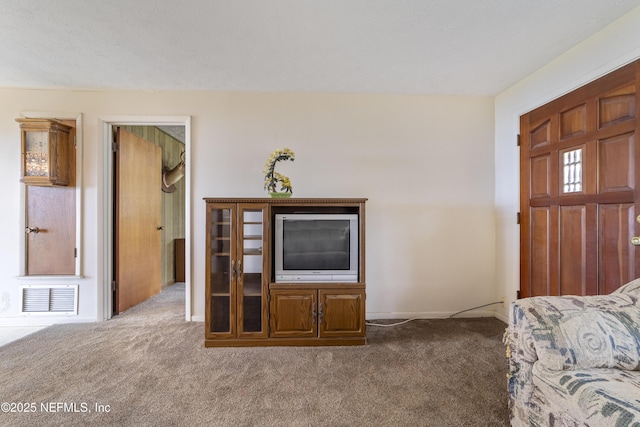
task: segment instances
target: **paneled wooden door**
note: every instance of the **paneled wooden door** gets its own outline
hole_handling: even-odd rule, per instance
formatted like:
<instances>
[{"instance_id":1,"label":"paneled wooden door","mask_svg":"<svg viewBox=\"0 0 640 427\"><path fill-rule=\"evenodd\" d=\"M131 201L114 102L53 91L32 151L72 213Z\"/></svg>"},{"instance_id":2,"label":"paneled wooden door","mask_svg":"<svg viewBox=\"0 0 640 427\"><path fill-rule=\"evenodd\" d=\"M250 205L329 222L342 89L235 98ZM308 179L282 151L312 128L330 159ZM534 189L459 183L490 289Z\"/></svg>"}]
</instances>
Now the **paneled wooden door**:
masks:
<instances>
[{"instance_id":1,"label":"paneled wooden door","mask_svg":"<svg viewBox=\"0 0 640 427\"><path fill-rule=\"evenodd\" d=\"M639 104L637 85L640 80L640 62L636 61L520 117L521 137L521 296L558 295L589 295L609 293L640 274L640 249L631 243L632 236L640 236L640 167L639 124L636 109Z\"/></svg>"},{"instance_id":2,"label":"paneled wooden door","mask_svg":"<svg viewBox=\"0 0 640 427\"><path fill-rule=\"evenodd\" d=\"M161 290L162 272L161 248L162 242L162 208L161 191L162 155L161 148L156 145L118 127L116 138L115 202L114 227L114 277L117 285L114 294L114 314L119 313L140 303Z\"/></svg>"}]
</instances>

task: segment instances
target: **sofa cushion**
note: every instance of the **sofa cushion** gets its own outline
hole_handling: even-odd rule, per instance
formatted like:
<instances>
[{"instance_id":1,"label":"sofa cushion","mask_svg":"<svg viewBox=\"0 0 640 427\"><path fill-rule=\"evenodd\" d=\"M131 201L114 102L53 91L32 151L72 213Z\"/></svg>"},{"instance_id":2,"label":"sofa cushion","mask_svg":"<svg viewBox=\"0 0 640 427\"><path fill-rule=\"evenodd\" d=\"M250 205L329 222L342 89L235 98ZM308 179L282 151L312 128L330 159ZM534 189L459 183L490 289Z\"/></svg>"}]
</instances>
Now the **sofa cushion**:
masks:
<instances>
[{"instance_id":1,"label":"sofa cushion","mask_svg":"<svg viewBox=\"0 0 640 427\"><path fill-rule=\"evenodd\" d=\"M520 300L519 303L528 319L538 359L546 368L556 370L598 368L614 368L630 370L640 370L640 308L635 305L637 298L621 293L601 296L585 297L568 296L560 297L537 297Z\"/></svg>"},{"instance_id":2,"label":"sofa cushion","mask_svg":"<svg viewBox=\"0 0 640 427\"><path fill-rule=\"evenodd\" d=\"M640 372L611 369L601 369L562 371L555 371L544 368L540 363L535 363L533 370L533 381L536 389L532 401L537 403L535 413L541 425L635 426L640 424Z\"/></svg>"}]
</instances>

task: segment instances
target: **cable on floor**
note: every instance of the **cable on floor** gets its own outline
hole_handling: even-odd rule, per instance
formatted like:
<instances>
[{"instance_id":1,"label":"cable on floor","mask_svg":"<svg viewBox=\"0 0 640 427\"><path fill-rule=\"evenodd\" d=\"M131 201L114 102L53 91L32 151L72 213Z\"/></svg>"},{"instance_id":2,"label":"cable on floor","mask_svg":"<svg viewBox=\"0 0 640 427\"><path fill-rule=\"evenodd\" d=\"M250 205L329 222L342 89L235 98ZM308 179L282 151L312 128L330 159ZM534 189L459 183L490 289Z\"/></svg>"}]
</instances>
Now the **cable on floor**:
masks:
<instances>
[{"instance_id":1,"label":"cable on floor","mask_svg":"<svg viewBox=\"0 0 640 427\"><path fill-rule=\"evenodd\" d=\"M389 324L381 324L375 323L365 322L366 325L370 326L389 327L401 325L415 320L417 320L420 318L412 318L400 322Z\"/></svg>"},{"instance_id":2,"label":"cable on floor","mask_svg":"<svg viewBox=\"0 0 640 427\"><path fill-rule=\"evenodd\" d=\"M420 320L420 318L411 318L400 322L389 324L381 324L377 323L365 322L367 326L390 327L398 326L415 320ZM452 318L457 315L462 313L497 304L503 304L503 300L490 303L471 308L467 309L454 313L446 318Z\"/></svg>"},{"instance_id":3,"label":"cable on floor","mask_svg":"<svg viewBox=\"0 0 640 427\"><path fill-rule=\"evenodd\" d=\"M498 301L494 302L471 308L457 312L449 316L448 317L448 318L452 318L457 315L462 313L485 307L492 305L498 304L502 304L504 302L502 301Z\"/></svg>"}]
</instances>

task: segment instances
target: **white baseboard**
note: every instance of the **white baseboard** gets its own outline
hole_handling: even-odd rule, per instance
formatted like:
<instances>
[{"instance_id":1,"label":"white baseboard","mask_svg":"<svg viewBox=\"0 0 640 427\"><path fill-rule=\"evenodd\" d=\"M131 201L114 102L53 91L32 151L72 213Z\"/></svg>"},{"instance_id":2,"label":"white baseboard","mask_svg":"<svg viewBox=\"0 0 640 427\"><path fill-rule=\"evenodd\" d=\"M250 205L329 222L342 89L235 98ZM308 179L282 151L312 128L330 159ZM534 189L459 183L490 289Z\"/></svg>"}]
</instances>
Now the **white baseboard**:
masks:
<instances>
[{"instance_id":1,"label":"white baseboard","mask_svg":"<svg viewBox=\"0 0 640 427\"><path fill-rule=\"evenodd\" d=\"M205 321L205 317L201 315L192 315L191 317L191 321L194 322L203 322Z\"/></svg>"},{"instance_id":2,"label":"white baseboard","mask_svg":"<svg viewBox=\"0 0 640 427\"><path fill-rule=\"evenodd\" d=\"M506 315L500 312L495 312L495 317L503 322L508 324L508 315Z\"/></svg>"},{"instance_id":3,"label":"white baseboard","mask_svg":"<svg viewBox=\"0 0 640 427\"><path fill-rule=\"evenodd\" d=\"M0 326L49 326L55 324L84 323L94 323L98 319L91 317L65 316L20 316L22 317L0 318Z\"/></svg>"}]
</instances>

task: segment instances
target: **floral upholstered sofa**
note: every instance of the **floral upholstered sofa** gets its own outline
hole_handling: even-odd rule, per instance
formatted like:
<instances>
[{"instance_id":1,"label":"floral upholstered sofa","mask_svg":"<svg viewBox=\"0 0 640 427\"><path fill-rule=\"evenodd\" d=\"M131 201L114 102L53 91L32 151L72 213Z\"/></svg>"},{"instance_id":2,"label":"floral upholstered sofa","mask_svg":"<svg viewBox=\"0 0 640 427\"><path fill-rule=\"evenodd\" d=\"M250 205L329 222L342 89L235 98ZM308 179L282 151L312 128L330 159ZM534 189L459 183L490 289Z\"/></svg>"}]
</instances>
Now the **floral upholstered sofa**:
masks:
<instances>
[{"instance_id":1,"label":"floral upholstered sofa","mask_svg":"<svg viewBox=\"0 0 640 427\"><path fill-rule=\"evenodd\" d=\"M511 422L513 426L640 426L640 278L623 286L609 295L590 296L535 297L516 300L510 307L509 324L505 334L505 341L509 363L508 385Z\"/></svg>"}]
</instances>

